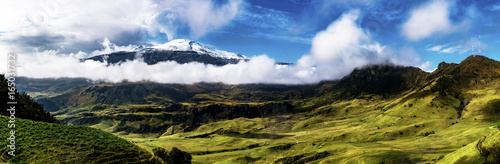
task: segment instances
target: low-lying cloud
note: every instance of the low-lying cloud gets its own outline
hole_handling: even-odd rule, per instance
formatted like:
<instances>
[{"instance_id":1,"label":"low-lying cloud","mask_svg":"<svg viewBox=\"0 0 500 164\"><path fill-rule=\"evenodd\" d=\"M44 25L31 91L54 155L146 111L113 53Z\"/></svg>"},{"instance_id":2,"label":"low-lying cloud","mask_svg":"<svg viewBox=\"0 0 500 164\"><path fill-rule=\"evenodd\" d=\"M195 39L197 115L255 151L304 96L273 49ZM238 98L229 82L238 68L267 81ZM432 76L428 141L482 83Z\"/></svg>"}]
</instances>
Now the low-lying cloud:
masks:
<instances>
[{"instance_id":1,"label":"low-lying cloud","mask_svg":"<svg viewBox=\"0 0 500 164\"><path fill-rule=\"evenodd\" d=\"M399 58L378 43L371 40L370 35L356 23L360 15L359 10L352 10L345 13L329 25L325 30L318 32L312 40L312 47L310 53L306 54L293 65L286 66L282 65L275 65L276 61L266 55L252 56L249 61L221 66L208 65L200 63L191 63L181 64L171 61L158 63L154 65L149 65L139 60L128 61L117 65L109 65L101 62L89 60L82 62L78 58L120 51L129 51L133 49L134 45L124 46L118 46L105 39L102 43L103 49L88 54L83 52L76 54L63 54L56 50L43 51L32 55L20 54L18 71L20 76L25 76L38 78L79 77L113 82L130 81L152 81L165 83L221 82L230 84L253 83L270 83L293 84L315 83L323 80L338 79L350 73L354 68L370 64L393 62L394 63L404 63L405 58Z\"/></svg>"}]
</instances>

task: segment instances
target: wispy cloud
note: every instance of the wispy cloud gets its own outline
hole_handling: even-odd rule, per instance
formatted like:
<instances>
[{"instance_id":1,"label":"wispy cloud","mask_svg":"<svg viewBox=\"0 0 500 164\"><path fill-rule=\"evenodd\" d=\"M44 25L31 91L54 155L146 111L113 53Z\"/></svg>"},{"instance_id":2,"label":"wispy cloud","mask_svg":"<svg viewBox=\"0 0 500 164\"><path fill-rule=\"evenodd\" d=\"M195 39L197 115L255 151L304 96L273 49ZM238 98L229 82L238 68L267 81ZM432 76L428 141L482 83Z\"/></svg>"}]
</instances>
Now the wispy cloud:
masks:
<instances>
[{"instance_id":1,"label":"wispy cloud","mask_svg":"<svg viewBox=\"0 0 500 164\"><path fill-rule=\"evenodd\" d=\"M451 53L458 52L461 48L461 46L451 46L453 47L448 47L439 51L441 53Z\"/></svg>"},{"instance_id":2,"label":"wispy cloud","mask_svg":"<svg viewBox=\"0 0 500 164\"><path fill-rule=\"evenodd\" d=\"M446 44L442 45L437 45L427 49L427 51L434 51L440 53L453 53L458 52L462 53L467 52L461 47L463 46L450 46L450 44Z\"/></svg>"},{"instance_id":3,"label":"wispy cloud","mask_svg":"<svg viewBox=\"0 0 500 164\"><path fill-rule=\"evenodd\" d=\"M500 11L500 4L493 4L495 5L488 6L485 8L491 11Z\"/></svg>"},{"instance_id":4,"label":"wispy cloud","mask_svg":"<svg viewBox=\"0 0 500 164\"><path fill-rule=\"evenodd\" d=\"M267 8L260 6L252 6L247 8L248 11L239 18L237 18L238 22L246 25L250 27L256 27L261 29L274 30L281 30L289 28L290 24L294 23L293 21L292 14L287 12L273 9Z\"/></svg>"},{"instance_id":5,"label":"wispy cloud","mask_svg":"<svg viewBox=\"0 0 500 164\"><path fill-rule=\"evenodd\" d=\"M264 38L280 40L284 40L294 42L302 43L306 44L310 44L311 43L311 39L309 38L305 38L300 36L296 36L289 34L276 34L268 33L256 32L258 33L249 34L250 37L260 37Z\"/></svg>"},{"instance_id":6,"label":"wispy cloud","mask_svg":"<svg viewBox=\"0 0 500 164\"><path fill-rule=\"evenodd\" d=\"M427 49L429 51L439 51L437 52L441 51L442 48L443 50L443 47L447 47L449 45L447 44L443 45L437 45Z\"/></svg>"},{"instance_id":7,"label":"wispy cloud","mask_svg":"<svg viewBox=\"0 0 500 164\"><path fill-rule=\"evenodd\" d=\"M179 25L189 27L190 31L190 36L195 39L199 38L210 32L229 24L234 18L243 13L245 4L244 0L228 0L227 3L219 4L210 0L186 0L182 1L174 0L168 0L160 2L160 7L164 12L160 18L162 21L158 23L166 25L171 29L166 29L165 31L172 29L177 29ZM172 30L173 33L169 34L170 36L175 35L176 30Z\"/></svg>"},{"instance_id":8,"label":"wispy cloud","mask_svg":"<svg viewBox=\"0 0 500 164\"><path fill-rule=\"evenodd\" d=\"M298 22L295 21L294 15L288 12L272 9L267 8L260 6L251 6L253 7L248 7L246 12L240 17L236 18L235 22L242 25L246 28L245 30L249 31L247 35L251 37L260 37L273 40L284 40L294 42L306 43L309 44L311 39L307 37L304 37L302 33L297 33L294 28Z\"/></svg>"}]
</instances>

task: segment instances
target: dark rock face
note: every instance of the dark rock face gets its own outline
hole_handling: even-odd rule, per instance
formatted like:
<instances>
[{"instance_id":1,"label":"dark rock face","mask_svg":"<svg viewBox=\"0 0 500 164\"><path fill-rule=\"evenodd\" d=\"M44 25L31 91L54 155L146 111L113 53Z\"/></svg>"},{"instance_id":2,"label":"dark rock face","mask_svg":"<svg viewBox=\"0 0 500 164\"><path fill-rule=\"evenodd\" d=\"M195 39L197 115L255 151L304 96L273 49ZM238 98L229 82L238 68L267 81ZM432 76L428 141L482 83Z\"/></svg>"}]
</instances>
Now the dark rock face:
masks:
<instances>
[{"instance_id":1,"label":"dark rock face","mask_svg":"<svg viewBox=\"0 0 500 164\"><path fill-rule=\"evenodd\" d=\"M82 115L79 117L72 117L61 120L62 124L83 125L89 126L97 124L104 120L114 120L120 122L114 130L115 132L138 133L163 133L172 126L178 126L185 131L191 131L203 124L217 121L233 119L240 117L250 118L263 117L293 113L293 106L286 101L284 102L267 103L260 105L255 105L241 104L235 105L215 104L199 107L191 107L179 104L174 104L159 110L164 111L178 111L178 114L167 113L157 114L149 114L135 115L127 113L107 116ZM159 120L169 120L167 121L157 121ZM134 111L138 111L138 109L133 109Z\"/></svg>"},{"instance_id":2,"label":"dark rock face","mask_svg":"<svg viewBox=\"0 0 500 164\"><path fill-rule=\"evenodd\" d=\"M218 66L229 64L234 64L238 63L241 59L230 59L215 57L211 56L207 54L201 54L197 52L193 51L160 51L148 51L140 53L138 52L117 52L109 54L96 56L88 58L82 59L81 61L91 60L103 62L106 61L110 64L119 64L124 62L138 59L142 59L146 63L149 65L157 64L158 62L173 61L178 62L176 63L182 64L192 62L197 62L206 64L210 64Z\"/></svg>"},{"instance_id":3,"label":"dark rock face","mask_svg":"<svg viewBox=\"0 0 500 164\"><path fill-rule=\"evenodd\" d=\"M385 97L389 97L397 95L412 88L417 88L425 82L425 79L429 74L417 68L389 65L375 65L356 69L351 74L341 79L335 87L337 90L341 91L341 97L349 99L364 94L374 94L381 95Z\"/></svg>"}]
</instances>

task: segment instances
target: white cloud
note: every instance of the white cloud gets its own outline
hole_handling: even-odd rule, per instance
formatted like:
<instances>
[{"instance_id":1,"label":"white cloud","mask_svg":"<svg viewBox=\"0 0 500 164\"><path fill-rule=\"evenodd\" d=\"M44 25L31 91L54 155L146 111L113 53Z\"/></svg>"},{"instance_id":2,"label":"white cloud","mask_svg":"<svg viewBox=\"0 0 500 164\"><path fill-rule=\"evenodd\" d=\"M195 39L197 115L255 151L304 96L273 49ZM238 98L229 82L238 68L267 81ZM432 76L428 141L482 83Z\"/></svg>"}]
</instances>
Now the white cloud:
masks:
<instances>
[{"instance_id":1,"label":"white cloud","mask_svg":"<svg viewBox=\"0 0 500 164\"><path fill-rule=\"evenodd\" d=\"M424 71L428 72L432 72L436 70L438 68L432 68L431 65L432 63L429 61L427 61L425 62L418 66L416 66Z\"/></svg>"},{"instance_id":2,"label":"white cloud","mask_svg":"<svg viewBox=\"0 0 500 164\"><path fill-rule=\"evenodd\" d=\"M492 11L500 11L500 3L495 4L487 7L485 8Z\"/></svg>"},{"instance_id":3,"label":"white cloud","mask_svg":"<svg viewBox=\"0 0 500 164\"><path fill-rule=\"evenodd\" d=\"M313 38L312 43L312 47L311 52L313 56L321 61L328 62L332 60L338 60L345 56L344 55L353 53L350 48L354 48L360 44L360 42L366 41L368 38L362 29L358 27L355 22L358 18L359 14L359 10L355 10L341 16L340 20L337 21L329 25L326 30L320 32Z\"/></svg>"},{"instance_id":4,"label":"white cloud","mask_svg":"<svg viewBox=\"0 0 500 164\"><path fill-rule=\"evenodd\" d=\"M444 46L445 47L446 47L449 45L437 45L435 46L426 50L431 51L438 51L438 52L442 50Z\"/></svg>"},{"instance_id":5,"label":"white cloud","mask_svg":"<svg viewBox=\"0 0 500 164\"><path fill-rule=\"evenodd\" d=\"M165 16L168 19L177 19L181 24L186 25L190 28L190 35L195 39L203 36L207 33L218 29L228 24L237 16L242 13L245 4L243 0L230 0L225 4L216 4L210 0L187 0L183 1L175 0L168 0L161 3L161 7L169 13ZM173 21L168 23L169 26L178 26L171 23L178 23L175 21Z\"/></svg>"},{"instance_id":6,"label":"white cloud","mask_svg":"<svg viewBox=\"0 0 500 164\"><path fill-rule=\"evenodd\" d=\"M7 55L9 52L9 50L1 44L0 45L0 53L3 53L0 58L0 62L4 66L0 67L0 73L6 73L8 71L7 68L8 60Z\"/></svg>"},{"instance_id":7,"label":"white cloud","mask_svg":"<svg viewBox=\"0 0 500 164\"><path fill-rule=\"evenodd\" d=\"M456 53L454 52L464 53L468 51L468 49L463 49L462 46L450 46L450 44L445 44L443 45L437 45L427 49L427 51L434 51L440 53Z\"/></svg>"},{"instance_id":8,"label":"white cloud","mask_svg":"<svg viewBox=\"0 0 500 164\"><path fill-rule=\"evenodd\" d=\"M354 68L370 64L382 63L389 62L389 57L382 52L385 47L376 42L373 42L364 30L359 27L356 22L360 14L359 10L352 10L343 14L339 19L328 26L326 30L320 32L313 38L311 51L312 59L303 59L299 60L299 63L305 61L309 62L312 60L317 67L321 78L339 78L351 72Z\"/></svg>"},{"instance_id":9,"label":"white cloud","mask_svg":"<svg viewBox=\"0 0 500 164\"><path fill-rule=\"evenodd\" d=\"M141 44L147 43L146 33L158 37L165 33L170 40L176 37L179 28L189 27L191 35L195 38L201 37L228 24L243 10L244 4L243 0L231 0L223 4L216 4L210 0L188 0L184 1L170 0L165 1L145 0L141 1L129 0L108 1L90 0L56 0L50 1L21 0L17 1L4 1L0 7L0 43L9 45L18 48L19 52L31 52L34 47L43 50L58 50L65 53L82 51L87 53L100 48L99 42L106 37L118 45Z\"/></svg>"},{"instance_id":10,"label":"white cloud","mask_svg":"<svg viewBox=\"0 0 500 164\"><path fill-rule=\"evenodd\" d=\"M100 48L98 42L106 37L122 44L128 44L137 42L142 40L144 29L152 25L151 22L145 21L155 16L159 11L151 1L134 1L130 0L112 1L84 0L76 0L72 1L62 0L47 1L27 0L21 0L19 1L7 1L1 5L0 10L1 14L0 25L0 42L4 44L10 44L21 49L19 51L29 52L34 48L38 48L44 50L58 49L65 52L90 51Z\"/></svg>"},{"instance_id":11,"label":"white cloud","mask_svg":"<svg viewBox=\"0 0 500 164\"><path fill-rule=\"evenodd\" d=\"M443 49L440 51L438 52L443 53L452 53L456 52L460 50L461 46L454 46L450 47Z\"/></svg>"},{"instance_id":12,"label":"white cloud","mask_svg":"<svg viewBox=\"0 0 500 164\"><path fill-rule=\"evenodd\" d=\"M135 51L133 50L137 47L135 45L131 45L131 44L127 46L119 46L113 43L112 44L108 38L104 38L103 42L100 44L105 48L103 49L94 51L90 54L91 55L79 57L81 58L86 57L90 57L98 55L106 54L110 54L115 52L126 51L130 52L131 51Z\"/></svg>"},{"instance_id":13,"label":"white cloud","mask_svg":"<svg viewBox=\"0 0 500 164\"><path fill-rule=\"evenodd\" d=\"M443 34L448 33L453 30L453 26L449 19L449 10L452 5L450 1L444 0L433 0L411 11L409 19L403 25L401 33L410 40L416 41L430 36L436 34Z\"/></svg>"}]
</instances>

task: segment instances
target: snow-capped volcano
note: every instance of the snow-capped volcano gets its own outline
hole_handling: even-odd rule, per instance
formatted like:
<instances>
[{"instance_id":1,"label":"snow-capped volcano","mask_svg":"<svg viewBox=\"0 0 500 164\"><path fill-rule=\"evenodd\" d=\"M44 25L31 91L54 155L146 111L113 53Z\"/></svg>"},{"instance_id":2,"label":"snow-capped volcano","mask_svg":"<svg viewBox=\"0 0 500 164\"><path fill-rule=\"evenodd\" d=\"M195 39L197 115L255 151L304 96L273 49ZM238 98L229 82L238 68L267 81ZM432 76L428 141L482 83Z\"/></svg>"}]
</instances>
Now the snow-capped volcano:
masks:
<instances>
[{"instance_id":1,"label":"snow-capped volcano","mask_svg":"<svg viewBox=\"0 0 500 164\"><path fill-rule=\"evenodd\" d=\"M213 57L218 57L228 59L249 59L245 56L240 54L229 52L217 49L215 47L208 45L202 44L192 40L182 39L177 39L171 41L164 44L151 47L153 49L171 51L194 51L200 54L207 54Z\"/></svg>"},{"instance_id":2,"label":"snow-capped volcano","mask_svg":"<svg viewBox=\"0 0 500 164\"><path fill-rule=\"evenodd\" d=\"M231 52L220 50L212 46L199 43L195 41L183 39L176 39L161 45L151 46L138 46L130 51L122 51L99 55L81 59L82 61L91 60L106 62L109 64L119 64L128 60L134 60L139 57L145 62L149 64L155 64L159 62L170 61L174 61L183 64L183 63L196 62L216 65L235 64L241 61L247 61L250 59L243 55Z\"/></svg>"}]
</instances>

